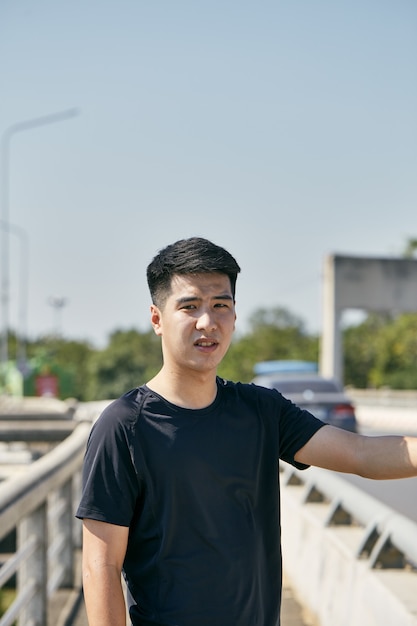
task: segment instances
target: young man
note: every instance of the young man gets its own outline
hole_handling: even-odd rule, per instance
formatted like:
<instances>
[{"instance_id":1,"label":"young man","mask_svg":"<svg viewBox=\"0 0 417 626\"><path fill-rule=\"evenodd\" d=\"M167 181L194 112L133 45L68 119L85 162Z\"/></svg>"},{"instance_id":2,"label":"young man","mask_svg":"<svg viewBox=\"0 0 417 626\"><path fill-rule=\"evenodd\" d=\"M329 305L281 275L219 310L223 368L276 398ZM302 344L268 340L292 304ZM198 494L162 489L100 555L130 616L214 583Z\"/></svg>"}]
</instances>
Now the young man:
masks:
<instances>
[{"instance_id":1,"label":"young man","mask_svg":"<svg viewBox=\"0 0 417 626\"><path fill-rule=\"evenodd\" d=\"M157 375L145 385L132 390L111 404L94 424L85 456L82 499L76 515L83 519L83 581L89 626L124 626L126 612L121 583L122 570L127 583L130 621L136 626L276 626L280 624L281 570L278 462L280 458L301 468L311 465L378 479L417 476L417 438L397 437L365 437L326 425L281 396L276 390L219 380L215 372L230 344L235 325L235 284L240 268L229 252L202 238L192 238L174 243L161 251L148 266L147 277L152 299L151 324L162 342L163 366Z\"/></svg>"}]
</instances>

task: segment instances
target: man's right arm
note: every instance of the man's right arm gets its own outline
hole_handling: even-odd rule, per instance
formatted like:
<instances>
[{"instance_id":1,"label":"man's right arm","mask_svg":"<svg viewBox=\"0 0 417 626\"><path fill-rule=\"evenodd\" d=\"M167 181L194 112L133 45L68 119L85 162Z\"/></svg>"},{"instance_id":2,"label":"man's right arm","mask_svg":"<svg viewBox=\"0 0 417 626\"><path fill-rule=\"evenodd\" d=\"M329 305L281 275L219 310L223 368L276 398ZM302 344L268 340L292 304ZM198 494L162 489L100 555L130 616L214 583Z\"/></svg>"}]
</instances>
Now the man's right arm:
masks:
<instances>
[{"instance_id":1,"label":"man's right arm","mask_svg":"<svg viewBox=\"0 0 417 626\"><path fill-rule=\"evenodd\" d=\"M82 563L84 596L89 626L126 626L126 610L121 580L121 572L127 546L129 527L119 526L90 519L83 519L83 554Z\"/></svg>"}]
</instances>

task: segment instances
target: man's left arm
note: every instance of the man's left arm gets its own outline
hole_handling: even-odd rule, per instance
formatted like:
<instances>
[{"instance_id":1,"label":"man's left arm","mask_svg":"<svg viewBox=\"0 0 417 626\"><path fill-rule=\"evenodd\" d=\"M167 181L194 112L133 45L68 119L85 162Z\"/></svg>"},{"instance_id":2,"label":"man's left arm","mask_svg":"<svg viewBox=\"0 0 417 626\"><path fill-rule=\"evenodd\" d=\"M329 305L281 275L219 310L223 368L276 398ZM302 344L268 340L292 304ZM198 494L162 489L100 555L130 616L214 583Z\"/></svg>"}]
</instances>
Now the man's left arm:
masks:
<instances>
[{"instance_id":1,"label":"man's left arm","mask_svg":"<svg viewBox=\"0 0 417 626\"><path fill-rule=\"evenodd\" d=\"M367 478L378 479L396 479L417 476L417 437L399 436L366 436L353 433L332 426L327 425L315 433L311 438L295 455L295 460L301 463L341 472L356 474Z\"/></svg>"}]
</instances>

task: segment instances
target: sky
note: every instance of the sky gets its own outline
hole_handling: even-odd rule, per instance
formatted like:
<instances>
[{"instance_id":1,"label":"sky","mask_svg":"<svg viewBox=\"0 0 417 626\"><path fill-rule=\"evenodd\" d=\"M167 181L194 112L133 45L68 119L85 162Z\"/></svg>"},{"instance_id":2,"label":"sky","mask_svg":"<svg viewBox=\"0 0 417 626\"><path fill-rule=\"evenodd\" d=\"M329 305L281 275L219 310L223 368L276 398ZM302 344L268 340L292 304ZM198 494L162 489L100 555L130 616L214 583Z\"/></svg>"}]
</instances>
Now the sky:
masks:
<instances>
[{"instance_id":1,"label":"sky","mask_svg":"<svg viewBox=\"0 0 417 626\"><path fill-rule=\"evenodd\" d=\"M146 266L160 249L179 238L205 236L232 252L242 269L237 288L237 328L245 333L251 315L259 308L283 307L303 321L308 332L320 334L322 310L322 271L327 254L381 257L401 257L409 238L417 238L417 3L413 0L75 0L0 0L0 131L3 145L2 181L6 180L9 231L9 318L11 326L34 338L54 332L102 347L115 329L147 331L150 326ZM15 125L75 109L77 115L13 132Z\"/></svg>"}]
</instances>

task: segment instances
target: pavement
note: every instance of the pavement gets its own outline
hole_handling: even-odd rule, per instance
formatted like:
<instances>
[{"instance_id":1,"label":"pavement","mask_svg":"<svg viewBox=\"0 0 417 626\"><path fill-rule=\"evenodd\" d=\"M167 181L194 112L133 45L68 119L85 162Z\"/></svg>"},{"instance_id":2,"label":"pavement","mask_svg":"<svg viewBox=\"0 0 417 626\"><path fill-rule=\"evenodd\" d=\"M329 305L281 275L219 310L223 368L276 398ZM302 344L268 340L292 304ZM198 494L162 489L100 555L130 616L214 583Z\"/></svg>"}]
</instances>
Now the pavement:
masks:
<instances>
[{"instance_id":1,"label":"pavement","mask_svg":"<svg viewBox=\"0 0 417 626\"><path fill-rule=\"evenodd\" d=\"M282 594L281 617L281 626L315 626L315 622L313 620L306 612L296 598L293 590L284 576Z\"/></svg>"}]
</instances>

